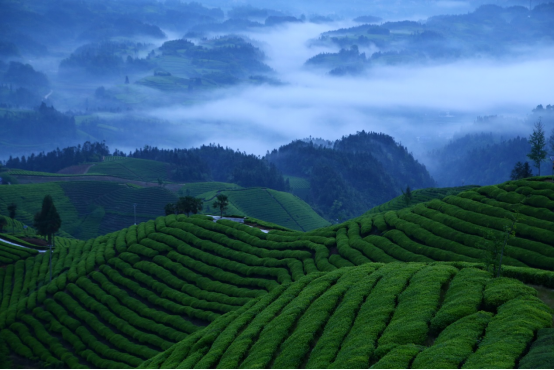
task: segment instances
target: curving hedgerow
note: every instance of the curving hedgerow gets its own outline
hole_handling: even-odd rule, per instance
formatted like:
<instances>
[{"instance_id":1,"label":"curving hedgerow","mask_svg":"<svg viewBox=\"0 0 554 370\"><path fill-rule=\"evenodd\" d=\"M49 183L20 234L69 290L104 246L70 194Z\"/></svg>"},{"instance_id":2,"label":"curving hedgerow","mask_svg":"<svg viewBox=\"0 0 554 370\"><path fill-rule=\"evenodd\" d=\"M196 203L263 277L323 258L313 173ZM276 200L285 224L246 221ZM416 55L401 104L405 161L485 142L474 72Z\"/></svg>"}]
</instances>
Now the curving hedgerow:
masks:
<instances>
[{"instance_id":1,"label":"curving hedgerow","mask_svg":"<svg viewBox=\"0 0 554 370\"><path fill-rule=\"evenodd\" d=\"M468 312L437 332L428 325L446 303L441 296L456 296L459 292L450 294L450 287L458 289L452 281L460 274L468 276L474 273L471 268L456 268L448 264L400 263L382 264L367 263L361 266L341 269L324 274L312 274L294 283L288 283L229 315L223 316L208 327L142 364L140 368L353 368L383 367L452 368L500 367L513 368L533 339L533 332L552 326L552 310L535 297L537 291L524 289L523 283L506 279L498 282L487 274L485 296L481 290L467 290L464 295L469 299L486 300L488 290L495 290L496 299L483 305L484 309L476 312ZM520 292L514 295L511 288Z\"/></svg>"}]
</instances>

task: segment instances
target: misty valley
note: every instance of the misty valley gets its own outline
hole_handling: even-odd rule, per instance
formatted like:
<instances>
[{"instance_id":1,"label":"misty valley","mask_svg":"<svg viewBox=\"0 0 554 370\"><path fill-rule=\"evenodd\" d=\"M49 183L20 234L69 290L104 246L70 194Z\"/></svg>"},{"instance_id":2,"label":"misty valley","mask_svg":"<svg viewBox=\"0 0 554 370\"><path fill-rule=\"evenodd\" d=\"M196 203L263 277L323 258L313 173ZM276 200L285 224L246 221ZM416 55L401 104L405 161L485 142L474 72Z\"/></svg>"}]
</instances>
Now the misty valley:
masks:
<instances>
[{"instance_id":1,"label":"misty valley","mask_svg":"<svg viewBox=\"0 0 554 370\"><path fill-rule=\"evenodd\" d=\"M554 93L551 78L554 54L554 2L547 0L357 0L337 1L243 0L0 0L0 367L11 368L554 368Z\"/></svg>"}]
</instances>

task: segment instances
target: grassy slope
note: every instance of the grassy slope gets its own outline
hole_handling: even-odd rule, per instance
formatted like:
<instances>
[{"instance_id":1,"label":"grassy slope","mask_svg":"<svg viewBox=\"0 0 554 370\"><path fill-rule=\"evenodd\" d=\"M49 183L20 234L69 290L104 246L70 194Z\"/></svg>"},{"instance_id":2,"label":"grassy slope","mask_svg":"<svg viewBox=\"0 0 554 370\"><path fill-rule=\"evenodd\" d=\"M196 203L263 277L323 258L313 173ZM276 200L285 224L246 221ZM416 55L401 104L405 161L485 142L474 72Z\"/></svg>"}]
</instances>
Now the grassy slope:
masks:
<instances>
[{"instance_id":1,"label":"grassy slope","mask_svg":"<svg viewBox=\"0 0 554 370\"><path fill-rule=\"evenodd\" d=\"M193 197L197 197L209 192L226 190L231 189L241 189L243 188L235 184L230 183L218 182L199 182L197 183L190 183L186 184L179 190L179 194L182 196L188 195Z\"/></svg>"},{"instance_id":2,"label":"grassy slope","mask_svg":"<svg viewBox=\"0 0 554 370\"><path fill-rule=\"evenodd\" d=\"M52 196L62 219L62 236L72 236L83 240L119 230L134 224L134 211L133 204L137 204L137 222L144 222L162 215L166 204L177 201L177 195L163 187L149 187L143 188L110 182L94 181L69 181L5 186L0 194L0 209L6 209L8 204L15 202L18 206L17 219L28 225L33 225L33 215L40 210L40 205L44 196L48 194ZM291 194L256 188L244 189L234 184L213 182L187 184L178 191L180 195L190 194L204 199L206 205L211 206L217 193L223 190L230 198L231 204L226 214L249 216L297 230L309 230L329 225L326 221L320 217L304 202ZM241 192L227 191L240 188ZM213 209L208 213L214 213Z\"/></svg>"},{"instance_id":3,"label":"grassy slope","mask_svg":"<svg viewBox=\"0 0 554 370\"><path fill-rule=\"evenodd\" d=\"M226 349L225 342L240 347L245 341L234 341L233 327L247 338L263 319L272 322L247 351L231 351L224 361L238 361L232 356L243 353L241 367L264 367L263 350L271 347L269 365L286 367L301 358L300 366L316 366L307 354L317 349L324 357L340 348L342 352L331 357L337 367L368 357L367 347L372 345L366 333L359 338L357 329L342 339L350 340L336 347L337 335L325 331L343 330L342 317L332 313L353 310L346 297L371 295L385 277L370 286L372 262L411 261L419 264L382 266L377 272L388 269L399 290L390 299L394 313L375 323L377 338L365 365L385 366L388 362L403 359L403 363L391 362L393 367L407 366L415 358L422 367L431 367L432 361L447 361L440 351L451 351L448 346L461 347L467 367L513 367L512 360L525 352L538 328L551 326L552 317L543 315L541 305L532 297L536 292L508 279L489 280L487 273L471 270L470 278L483 277L486 285L462 282L458 285L469 292L456 294L454 281L464 270L484 268L476 263L483 252L478 247L488 232L498 233L507 221L505 209L517 208L521 215L516 235L507 249L505 275L533 284L554 288L554 272L517 266L552 268L552 210L554 206L554 183L524 180L485 187L417 205L406 210L368 216L305 233L280 231L265 234L254 228L223 220L217 223L198 217L163 217L85 242L61 240L53 256L54 280L48 284L48 252L1 268L0 338L5 339L13 353L57 366L135 367L184 339L183 349L162 360L182 366L192 363L205 367L224 359L216 348ZM469 333L459 345L456 331L447 335L444 324L463 311L462 318L472 314L466 307L469 302L478 308L483 286L485 292L482 310L496 313L489 320L485 336L473 354L473 348L481 334L486 314L466 320L459 330ZM281 315L276 318L252 314L266 311L260 302L274 308L273 314L283 311L272 303L281 297L296 300L291 315ZM375 330L365 322L378 314L360 310L350 318L364 323L363 330ZM430 272L416 279L417 273L405 275L403 283L398 276L411 269ZM274 332L286 337L294 334L295 341L273 342ZM305 333L317 333L316 342L305 344ZM296 294L281 295L278 290L299 288ZM437 294L448 280L450 285L447 295ZM530 316L520 320L511 318L515 311ZM367 263L364 269L337 270ZM287 320L293 320L294 332L289 333ZM347 352L365 348L363 356ZM505 295L510 292L521 293L521 298ZM199 330L211 323L211 331ZM433 266L434 261L453 261ZM307 312L305 320L295 316ZM292 353L286 359L278 353ZM392 293L384 284L382 292ZM383 294L374 293L376 299L383 298ZM448 367L447 363L439 362L437 366ZM333 324L322 325L335 317ZM148 366L161 366L160 361ZM316 300L323 293L326 299Z\"/></svg>"},{"instance_id":4,"label":"grassy slope","mask_svg":"<svg viewBox=\"0 0 554 370\"><path fill-rule=\"evenodd\" d=\"M299 198L289 193L262 188L247 188L249 189L226 190L221 191L215 190L202 194L198 197L204 199L205 203L211 206L218 192L227 195L230 202L230 206L226 213L230 214L248 216L287 227L294 230L303 231L311 230L329 225L329 223L317 214L309 205Z\"/></svg>"},{"instance_id":5,"label":"grassy slope","mask_svg":"<svg viewBox=\"0 0 554 370\"><path fill-rule=\"evenodd\" d=\"M100 175L116 177L129 180L148 182L156 182L159 180L166 181L169 177L169 165L166 163L150 160L131 158L107 156L103 162L91 163L92 165L86 174L81 174L75 175L22 170L18 169L10 169L9 175L20 176L62 177L99 176Z\"/></svg>"},{"instance_id":6,"label":"grassy slope","mask_svg":"<svg viewBox=\"0 0 554 370\"><path fill-rule=\"evenodd\" d=\"M134 223L134 214L133 203L137 203L137 222L143 222L157 217L163 213L163 208L167 203L176 201L176 195L168 190L161 187L141 188L132 187L111 182L91 181L80 181L76 182L59 182L4 186L0 195L0 209L6 209L8 204L13 202L18 205L17 219L28 225L33 225L33 215L40 210L40 206L45 195L51 195L62 220L62 236L72 236L82 239L86 239L124 228Z\"/></svg>"},{"instance_id":7,"label":"grassy slope","mask_svg":"<svg viewBox=\"0 0 554 370\"><path fill-rule=\"evenodd\" d=\"M410 206L436 199L442 199L449 195L456 195L463 191L470 190L479 186L468 185L468 186L445 188L429 188L414 190L412 193L412 199L409 205ZM366 212L366 215L370 215L383 212L394 210L394 211L402 209L408 206L403 195L395 198L387 202L373 208Z\"/></svg>"},{"instance_id":8,"label":"grassy slope","mask_svg":"<svg viewBox=\"0 0 554 370\"><path fill-rule=\"evenodd\" d=\"M364 368L374 365L378 368L428 368L491 367L514 368L529 343L533 341L534 331L549 327L552 322L552 311L536 297L536 291L513 279L491 279L489 273L473 268L457 268L444 264L429 265L421 263L397 264L368 264L358 267L340 269L326 274L312 274L292 284L284 284L267 295L256 299L240 309L223 317L161 354L145 362L141 368ZM481 344L474 353L473 347L479 340Z\"/></svg>"},{"instance_id":9,"label":"grassy slope","mask_svg":"<svg viewBox=\"0 0 554 370\"><path fill-rule=\"evenodd\" d=\"M106 157L103 162L97 163L89 169L89 173L102 174L132 180L150 182L155 182L160 178L163 182L169 178L169 165L165 163L151 160L120 157Z\"/></svg>"}]
</instances>

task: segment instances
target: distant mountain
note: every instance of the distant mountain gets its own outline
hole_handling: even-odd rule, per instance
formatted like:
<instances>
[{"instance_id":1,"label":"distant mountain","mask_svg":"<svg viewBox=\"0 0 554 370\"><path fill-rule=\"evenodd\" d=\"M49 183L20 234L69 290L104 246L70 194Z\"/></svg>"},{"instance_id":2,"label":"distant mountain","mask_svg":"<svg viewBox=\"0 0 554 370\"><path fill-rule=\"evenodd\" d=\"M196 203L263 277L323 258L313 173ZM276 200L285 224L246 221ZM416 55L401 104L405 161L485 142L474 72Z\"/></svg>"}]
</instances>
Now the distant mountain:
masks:
<instances>
[{"instance_id":1,"label":"distant mountain","mask_svg":"<svg viewBox=\"0 0 554 370\"><path fill-rule=\"evenodd\" d=\"M266 159L285 174L306 179L310 182L310 190L305 200L315 209L331 219L342 219L359 215L373 207L397 196L408 186L413 189L435 186L435 182L422 164L415 160L405 147L395 142L393 138L384 134L362 131L336 141L332 147L320 146L312 142L296 141L277 149L266 155Z\"/></svg>"}]
</instances>

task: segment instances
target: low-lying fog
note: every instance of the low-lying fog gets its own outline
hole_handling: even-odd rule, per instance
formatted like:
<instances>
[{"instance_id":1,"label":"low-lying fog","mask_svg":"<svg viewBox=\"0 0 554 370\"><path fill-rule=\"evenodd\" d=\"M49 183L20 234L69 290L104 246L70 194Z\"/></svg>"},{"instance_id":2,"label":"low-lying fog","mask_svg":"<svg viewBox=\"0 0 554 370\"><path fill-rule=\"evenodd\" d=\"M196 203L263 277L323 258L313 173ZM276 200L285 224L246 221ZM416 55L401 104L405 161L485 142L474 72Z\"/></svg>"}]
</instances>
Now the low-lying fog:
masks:
<instances>
[{"instance_id":1,"label":"low-lying fog","mask_svg":"<svg viewBox=\"0 0 554 370\"><path fill-rule=\"evenodd\" d=\"M246 34L268 55L266 63L276 71L278 79L286 84L279 86L238 87L217 92L209 102L190 107L175 106L156 109L149 112L152 116L176 122L175 132L183 136L183 146L194 146L206 143L216 143L243 151L263 155L267 151L298 138L317 137L332 140L360 130L383 132L393 136L417 155L439 145L444 145L452 135L475 131L498 132L508 136L519 134L528 137L531 127L522 120L539 103L545 104L551 99L552 85L547 76L551 74L554 58L554 50L539 52L531 51L525 56L507 60L474 59L433 66L389 67L374 68L362 76L350 77L333 77L322 71L307 70L303 65L307 59L321 52L335 52L339 50L308 46L308 41L316 38L324 31L355 25L347 23L322 24L302 23L273 28L271 32ZM498 115L504 117L484 126L475 124L477 116Z\"/></svg>"}]
</instances>

